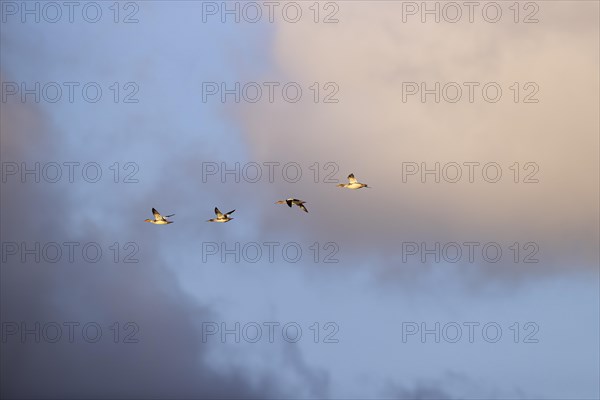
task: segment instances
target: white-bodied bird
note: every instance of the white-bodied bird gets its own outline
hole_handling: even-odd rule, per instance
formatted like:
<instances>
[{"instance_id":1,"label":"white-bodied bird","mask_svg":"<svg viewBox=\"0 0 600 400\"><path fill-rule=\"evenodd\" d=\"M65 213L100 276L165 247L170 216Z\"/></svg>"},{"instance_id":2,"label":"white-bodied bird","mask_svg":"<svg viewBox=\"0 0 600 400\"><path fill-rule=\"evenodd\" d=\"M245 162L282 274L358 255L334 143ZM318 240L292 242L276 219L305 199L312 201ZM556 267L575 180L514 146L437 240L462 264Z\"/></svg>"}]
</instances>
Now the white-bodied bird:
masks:
<instances>
[{"instance_id":1,"label":"white-bodied bird","mask_svg":"<svg viewBox=\"0 0 600 400\"><path fill-rule=\"evenodd\" d=\"M217 217L206 221L209 222L217 222L224 223L229 221L233 219L228 216L234 212L235 212L235 209L225 214L221 213L217 207L216 206L214 211Z\"/></svg>"},{"instance_id":2,"label":"white-bodied bird","mask_svg":"<svg viewBox=\"0 0 600 400\"><path fill-rule=\"evenodd\" d=\"M365 188L370 188L367 184L359 183L352 172L348 177L348 184L338 184L337 187L341 187L349 189L359 189L364 187Z\"/></svg>"},{"instance_id":3,"label":"white-bodied bird","mask_svg":"<svg viewBox=\"0 0 600 400\"><path fill-rule=\"evenodd\" d=\"M154 220L151 219L147 219L143 222L148 222L154 224L169 224L173 223L173 221L169 221L166 219L173 216L176 214L174 214L163 216L154 208L152 208L152 212L154 216Z\"/></svg>"}]
</instances>

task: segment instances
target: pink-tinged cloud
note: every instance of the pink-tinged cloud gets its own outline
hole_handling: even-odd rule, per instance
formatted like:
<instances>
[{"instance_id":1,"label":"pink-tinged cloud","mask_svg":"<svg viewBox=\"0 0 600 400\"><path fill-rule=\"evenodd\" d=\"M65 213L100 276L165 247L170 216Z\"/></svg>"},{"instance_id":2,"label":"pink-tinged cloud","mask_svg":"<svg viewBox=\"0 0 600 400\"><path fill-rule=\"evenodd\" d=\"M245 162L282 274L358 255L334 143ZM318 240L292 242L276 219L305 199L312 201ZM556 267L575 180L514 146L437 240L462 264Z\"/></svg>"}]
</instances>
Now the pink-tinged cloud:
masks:
<instances>
[{"instance_id":1,"label":"pink-tinged cloud","mask_svg":"<svg viewBox=\"0 0 600 400\"><path fill-rule=\"evenodd\" d=\"M598 191L599 69L598 3L541 3L537 24L515 24L508 15L500 22L421 23L417 18L401 23L402 2L341 2L337 24L316 24L309 18L295 24L278 22L272 54L278 65L278 80L299 82L305 89L313 83L336 82L338 104L313 103L311 91L306 90L302 101L293 104L282 100L242 106L238 114L256 160L299 161L309 165L316 161L334 161L340 168L335 177L342 180L351 172L374 188L370 191L341 191L332 185L316 184L292 186L283 182L275 188L282 193L291 190L308 201L320 222L307 228L309 237L334 238L345 244L349 255L396 259L400 241L495 241L502 244L536 242L540 249L540 263L526 267L510 264L489 269L502 272L569 270L597 266L599 233ZM418 95L403 97L403 85L409 82L427 82L427 88L454 82L464 90L459 102L435 101L430 94L423 103ZM440 184L431 173L422 184L420 174L408 175L403 183L402 172L409 162L432 169L437 161L440 165ZM503 89L501 100L493 104L482 97L481 88L492 81ZM503 177L496 183L487 182L481 170L486 163L499 163ZM452 162L461 165L462 179L451 184L453 174ZM475 183L468 183L469 162L479 163L474 172ZM467 82L476 82L474 102L469 102ZM539 99L538 103L524 103L524 95L534 93L529 99ZM515 89L509 89L517 81L521 90L515 103ZM527 176L540 180L536 183L523 183Z\"/></svg>"}]
</instances>

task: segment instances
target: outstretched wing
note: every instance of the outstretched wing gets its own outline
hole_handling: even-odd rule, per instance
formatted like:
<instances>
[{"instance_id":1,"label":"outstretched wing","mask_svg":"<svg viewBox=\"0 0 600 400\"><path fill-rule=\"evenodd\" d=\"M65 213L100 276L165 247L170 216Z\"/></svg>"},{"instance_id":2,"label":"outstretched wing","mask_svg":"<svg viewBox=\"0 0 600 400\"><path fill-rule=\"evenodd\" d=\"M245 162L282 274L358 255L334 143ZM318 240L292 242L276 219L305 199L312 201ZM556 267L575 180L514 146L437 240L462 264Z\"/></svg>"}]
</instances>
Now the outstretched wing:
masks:
<instances>
[{"instance_id":1,"label":"outstretched wing","mask_svg":"<svg viewBox=\"0 0 600 400\"><path fill-rule=\"evenodd\" d=\"M355 177L353 173L352 173L348 176L348 180L350 184L357 183L357 179Z\"/></svg>"},{"instance_id":2,"label":"outstretched wing","mask_svg":"<svg viewBox=\"0 0 600 400\"><path fill-rule=\"evenodd\" d=\"M298 204L298 206L304 211L308 213L308 211L306 207L305 207L303 203Z\"/></svg>"},{"instance_id":3,"label":"outstretched wing","mask_svg":"<svg viewBox=\"0 0 600 400\"><path fill-rule=\"evenodd\" d=\"M175 215L176 214L169 214L171 215L166 215L165 218L171 217Z\"/></svg>"},{"instance_id":4,"label":"outstretched wing","mask_svg":"<svg viewBox=\"0 0 600 400\"><path fill-rule=\"evenodd\" d=\"M227 213L225 214L228 215L229 215L235 212L235 209L231 211Z\"/></svg>"},{"instance_id":5,"label":"outstretched wing","mask_svg":"<svg viewBox=\"0 0 600 400\"><path fill-rule=\"evenodd\" d=\"M293 203L291 202L294 200L290 199L287 199L286 201L287 205L291 208Z\"/></svg>"},{"instance_id":6,"label":"outstretched wing","mask_svg":"<svg viewBox=\"0 0 600 400\"><path fill-rule=\"evenodd\" d=\"M220 219L224 217L224 216L217 207L215 207L214 211L218 219Z\"/></svg>"},{"instance_id":7,"label":"outstretched wing","mask_svg":"<svg viewBox=\"0 0 600 400\"><path fill-rule=\"evenodd\" d=\"M154 216L155 220L164 220L163 216L154 208L152 208L152 212Z\"/></svg>"}]
</instances>

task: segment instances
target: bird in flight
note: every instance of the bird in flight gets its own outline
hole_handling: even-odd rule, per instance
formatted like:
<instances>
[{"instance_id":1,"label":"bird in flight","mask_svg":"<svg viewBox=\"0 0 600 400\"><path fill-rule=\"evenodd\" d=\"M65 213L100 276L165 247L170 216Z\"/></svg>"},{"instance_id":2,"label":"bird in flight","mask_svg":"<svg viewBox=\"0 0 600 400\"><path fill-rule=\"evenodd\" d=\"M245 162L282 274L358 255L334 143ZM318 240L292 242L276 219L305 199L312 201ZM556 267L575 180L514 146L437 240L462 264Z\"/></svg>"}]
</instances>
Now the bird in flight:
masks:
<instances>
[{"instance_id":1,"label":"bird in flight","mask_svg":"<svg viewBox=\"0 0 600 400\"><path fill-rule=\"evenodd\" d=\"M359 189L364 187L365 188L371 188L365 184L358 182L353 173L351 173L348 177L348 183L346 184L338 184L337 187L341 187L349 189Z\"/></svg>"},{"instance_id":2,"label":"bird in flight","mask_svg":"<svg viewBox=\"0 0 600 400\"><path fill-rule=\"evenodd\" d=\"M308 211L304 205L306 203L305 201L293 198L287 198L289 199L277 201L275 204L287 204L291 209L292 205L296 205L301 209L307 213L308 213Z\"/></svg>"},{"instance_id":3,"label":"bird in flight","mask_svg":"<svg viewBox=\"0 0 600 400\"><path fill-rule=\"evenodd\" d=\"M209 222L217 222L224 223L229 221L233 219L228 216L234 212L235 212L235 209L225 214L221 213L217 207L215 207L214 211L217 217L206 221Z\"/></svg>"},{"instance_id":4,"label":"bird in flight","mask_svg":"<svg viewBox=\"0 0 600 400\"><path fill-rule=\"evenodd\" d=\"M154 220L151 219L147 219L143 222L148 222L154 224L169 224L173 223L173 221L169 221L166 219L173 216L176 214L174 214L163 216L154 208L152 208L152 212L154 216Z\"/></svg>"}]
</instances>

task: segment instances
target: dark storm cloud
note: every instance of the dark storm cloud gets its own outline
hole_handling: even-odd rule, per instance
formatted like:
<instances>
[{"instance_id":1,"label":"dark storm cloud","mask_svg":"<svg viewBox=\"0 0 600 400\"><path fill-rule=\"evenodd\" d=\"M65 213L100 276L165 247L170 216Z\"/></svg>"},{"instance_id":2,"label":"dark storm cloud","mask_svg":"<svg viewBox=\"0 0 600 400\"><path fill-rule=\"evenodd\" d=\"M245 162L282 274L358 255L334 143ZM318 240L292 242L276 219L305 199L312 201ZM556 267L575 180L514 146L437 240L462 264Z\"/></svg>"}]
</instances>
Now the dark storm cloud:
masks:
<instances>
[{"instance_id":1,"label":"dark storm cloud","mask_svg":"<svg viewBox=\"0 0 600 400\"><path fill-rule=\"evenodd\" d=\"M2 398L122 398L126 397L151 398L250 398L279 397L285 394L269 376L256 376L250 371L233 368L222 374L211 367L201 340L199 321L214 319L214 311L198 304L182 291L171 269L170 261L160 257L160 244L155 237L143 236L138 264L114 263L106 252L99 263L88 263L79 258L72 265L63 258L56 264L45 262L37 263L30 255L23 264L18 257L9 256L1 268L1 314L3 326L23 323L31 330L37 321L43 326L52 322L62 326L62 338L56 343L48 343L42 335L41 343L35 343L35 335L25 335L25 343L21 343L19 334L6 336L2 346L1 367ZM61 242L70 240L95 241L106 251L116 236L134 238L138 233L123 226L116 232L105 232L92 222L81 224L69 217L69 210L78 206L70 192L76 184L22 183L17 179L10 179L1 189L1 236L3 242ZM61 159L60 134L53 129L49 119L37 108L27 104L9 102L2 104L1 121L2 146L0 154L2 161L44 160L48 161ZM82 338L81 327L90 321L99 324L102 330L101 339L96 343L89 343ZM123 343L125 332L123 325L132 321L139 329L135 336L139 343ZM120 343L114 343L110 325L120 322ZM67 322L76 322L74 342L68 342ZM300 370L300 374L310 386L315 378ZM322 394L323 384L317 379L317 391ZM292 356L292 363L298 363L298 356Z\"/></svg>"}]
</instances>

